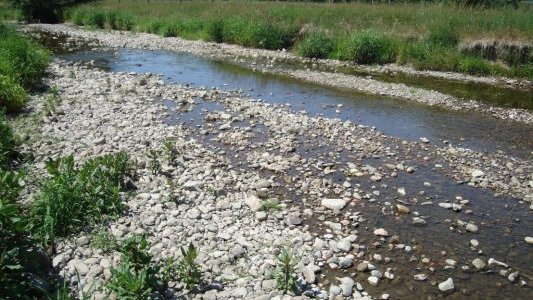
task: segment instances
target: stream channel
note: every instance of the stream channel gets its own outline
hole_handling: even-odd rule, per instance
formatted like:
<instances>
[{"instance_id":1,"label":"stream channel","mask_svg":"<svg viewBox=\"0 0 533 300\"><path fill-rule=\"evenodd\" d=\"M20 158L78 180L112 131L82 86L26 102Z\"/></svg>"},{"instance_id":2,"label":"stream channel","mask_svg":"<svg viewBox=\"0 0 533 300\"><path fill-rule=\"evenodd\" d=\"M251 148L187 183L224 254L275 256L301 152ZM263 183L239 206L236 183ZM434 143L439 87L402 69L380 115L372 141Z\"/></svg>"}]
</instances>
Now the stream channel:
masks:
<instances>
[{"instance_id":1,"label":"stream channel","mask_svg":"<svg viewBox=\"0 0 533 300\"><path fill-rule=\"evenodd\" d=\"M426 166L418 166L415 177L402 174L393 180L385 179L379 184L390 186L374 201L347 208L347 214L356 210L367 218L365 226L391 228L409 244L416 246L418 254L432 258L433 270L431 285L453 276L460 291L448 296L453 299L531 299L532 291L530 285L533 278L533 253L530 246L524 242L524 236L531 236L532 218L527 206L512 198L494 195L491 191L459 184L444 175ZM500 152L526 160L532 157L533 145L532 126L494 118L478 113L454 111L383 97L366 95L307 83L289 78L261 73L240 65L166 51L142 51L133 49L78 51L67 53L53 46L57 58L85 63L113 72L128 72L162 74L167 81L191 86L243 91L251 98L269 103L286 104L294 111L305 111L310 115L319 115L330 118L337 118L372 127L387 135L415 141L424 136L434 144L445 147L447 143L482 152ZM393 299L434 299L443 297L436 288L413 280L413 275L427 271L427 266L411 261L421 259L408 251L397 251L397 254L385 253L394 260L386 266L393 268L397 278L388 285L368 286L365 275L337 270L326 271L321 280L323 284L335 282L335 277L352 276L364 283L367 291L373 295L379 295L384 291L390 293ZM426 196L419 197L435 205L413 203L412 209L428 219L428 226L416 229L407 218L400 218L384 211L387 202L396 202L395 189L400 186L412 191L424 191ZM512 283L495 268L488 268L483 271L463 270L458 266L469 265L473 258L479 257L479 250L468 243L473 237L480 242L485 262L491 257L509 264L513 271L518 270L527 285ZM456 212L438 207L436 203L452 199L458 195L469 200L469 220L481 226L480 233L471 236L453 225L458 219ZM202 110L224 110L223 105L200 100L192 112L175 112L173 103L169 100L164 103L173 112L166 122L187 125L193 130L201 127ZM335 152L319 142L301 139L295 152L302 156L328 158L325 154ZM296 204L299 195L290 190L284 190L282 183L278 191L280 197L292 199ZM228 157L234 157L238 150L211 143L212 148L225 151ZM336 164L345 164L354 158L341 152L334 157ZM448 268L445 263L438 261L438 257L447 258L452 257L458 261L457 268ZM315 227L314 232L326 231L317 219L306 219L306 224ZM369 242L375 239L373 235L361 230L358 242ZM362 189L370 191L378 189L373 182L361 182ZM258 147L263 146L260 141L268 139L267 134L258 130ZM329 177L341 183L346 179L338 172ZM210 135L199 139L209 145ZM433 182L430 188L422 182ZM46 37L60 42L58 37ZM376 163L368 159L369 164Z\"/></svg>"}]
</instances>

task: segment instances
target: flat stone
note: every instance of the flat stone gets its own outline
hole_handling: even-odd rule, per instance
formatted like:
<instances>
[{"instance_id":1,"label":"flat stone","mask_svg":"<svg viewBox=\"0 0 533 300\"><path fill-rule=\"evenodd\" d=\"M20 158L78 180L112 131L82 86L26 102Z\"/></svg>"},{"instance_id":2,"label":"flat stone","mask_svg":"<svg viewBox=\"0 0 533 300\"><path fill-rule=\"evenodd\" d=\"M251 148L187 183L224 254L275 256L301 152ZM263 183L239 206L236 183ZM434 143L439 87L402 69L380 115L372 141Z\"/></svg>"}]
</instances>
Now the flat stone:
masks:
<instances>
[{"instance_id":1,"label":"flat stone","mask_svg":"<svg viewBox=\"0 0 533 300\"><path fill-rule=\"evenodd\" d=\"M343 209L346 205L347 204L345 200L341 199L322 199L321 204L323 206L327 208L335 211L339 211Z\"/></svg>"},{"instance_id":2,"label":"flat stone","mask_svg":"<svg viewBox=\"0 0 533 300\"><path fill-rule=\"evenodd\" d=\"M453 291L454 289L454 283L452 278L448 278L446 281L439 283L438 287L440 291L445 292Z\"/></svg>"}]
</instances>

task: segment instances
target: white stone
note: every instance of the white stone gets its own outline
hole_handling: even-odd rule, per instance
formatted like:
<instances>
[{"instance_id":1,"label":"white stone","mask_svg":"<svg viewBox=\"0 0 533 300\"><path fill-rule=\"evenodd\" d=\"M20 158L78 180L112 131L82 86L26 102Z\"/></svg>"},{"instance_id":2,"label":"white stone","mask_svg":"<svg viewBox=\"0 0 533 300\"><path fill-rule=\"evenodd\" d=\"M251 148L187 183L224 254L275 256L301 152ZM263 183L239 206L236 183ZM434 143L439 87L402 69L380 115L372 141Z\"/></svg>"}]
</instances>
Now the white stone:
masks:
<instances>
[{"instance_id":1,"label":"white stone","mask_svg":"<svg viewBox=\"0 0 533 300\"><path fill-rule=\"evenodd\" d=\"M346 201L342 199L329 199L325 198L327 199L322 199L321 204L323 206L327 208L335 211L339 211L343 209L346 205Z\"/></svg>"}]
</instances>

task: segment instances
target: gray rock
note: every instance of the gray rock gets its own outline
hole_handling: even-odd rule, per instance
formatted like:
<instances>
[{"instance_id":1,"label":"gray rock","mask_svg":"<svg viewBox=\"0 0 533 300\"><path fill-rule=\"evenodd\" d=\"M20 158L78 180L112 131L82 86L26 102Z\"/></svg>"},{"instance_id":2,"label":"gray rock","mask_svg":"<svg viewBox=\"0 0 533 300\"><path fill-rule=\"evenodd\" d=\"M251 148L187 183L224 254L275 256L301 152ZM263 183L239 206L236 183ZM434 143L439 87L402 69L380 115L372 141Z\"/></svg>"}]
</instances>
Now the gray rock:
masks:
<instances>
[{"instance_id":1,"label":"gray rock","mask_svg":"<svg viewBox=\"0 0 533 300\"><path fill-rule=\"evenodd\" d=\"M472 265L474 265L474 266L477 270L481 270L485 268L486 267L486 263L482 260L480 258L476 258L472 261Z\"/></svg>"},{"instance_id":2,"label":"gray rock","mask_svg":"<svg viewBox=\"0 0 533 300\"><path fill-rule=\"evenodd\" d=\"M427 280L427 275L422 273L420 274L418 274L414 275L414 280L419 281L423 281Z\"/></svg>"},{"instance_id":3,"label":"gray rock","mask_svg":"<svg viewBox=\"0 0 533 300\"><path fill-rule=\"evenodd\" d=\"M306 266L302 268L302 273L306 282L309 284L314 284L316 281L316 276L314 271L310 266Z\"/></svg>"},{"instance_id":4,"label":"gray rock","mask_svg":"<svg viewBox=\"0 0 533 300\"><path fill-rule=\"evenodd\" d=\"M352 278L348 277L342 277L344 278L339 278L339 280L341 283L342 295L346 297L347 297L351 296L353 292L353 288L355 284L354 280Z\"/></svg>"},{"instance_id":5,"label":"gray rock","mask_svg":"<svg viewBox=\"0 0 533 300\"><path fill-rule=\"evenodd\" d=\"M62 253L54 257L52 261L52 265L54 268L58 268L58 269L63 267L64 265L65 267L66 261L65 254Z\"/></svg>"},{"instance_id":6,"label":"gray rock","mask_svg":"<svg viewBox=\"0 0 533 300\"><path fill-rule=\"evenodd\" d=\"M514 272L508 275L508 280L513 283L516 282L519 276L519 272L517 271L515 272Z\"/></svg>"},{"instance_id":7,"label":"gray rock","mask_svg":"<svg viewBox=\"0 0 533 300\"><path fill-rule=\"evenodd\" d=\"M477 225L470 223L469 222L466 226L466 230L473 233L479 232L477 231L479 230Z\"/></svg>"},{"instance_id":8,"label":"gray rock","mask_svg":"<svg viewBox=\"0 0 533 300\"><path fill-rule=\"evenodd\" d=\"M266 212L261 211L257 211L255 215L257 220L259 221L263 221L267 219L268 216Z\"/></svg>"},{"instance_id":9,"label":"gray rock","mask_svg":"<svg viewBox=\"0 0 533 300\"><path fill-rule=\"evenodd\" d=\"M443 282L439 283L438 287L440 291L445 292L453 291L454 289L454 283L452 278L449 278Z\"/></svg>"},{"instance_id":10,"label":"gray rock","mask_svg":"<svg viewBox=\"0 0 533 300\"><path fill-rule=\"evenodd\" d=\"M344 269L348 268L352 266L353 266L353 260L351 258L343 257L339 259L339 266Z\"/></svg>"},{"instance_id":11,"label":"gray rock","mask_svg":"<svg viewBox=\"0 0 533 300\"><path fill-rule=\"evenodd\" d=\"M251 195L244 199L245 204L250 208L250 210L255 212L260 210L261 206L261 201L258 197L254 195Z\"/></svg>"},{"instance_id":12,"label":"gray rock","mask_svg":"<svg viewBox=\"0 0 533 300\"><path fill-rule=\"evenodd\" d=\"M344 238L339 241L336 246L338 250L346 253L350 251L352 249L352 245L350 240L348 238Z\"/></svg>"},{"instance_id":13,"label":"gray rock","mask_svg":"<svg viewBox=\"0 0 533 300\"><path fill-rule=\"evenodd\" d=\"M374 235L386 237L388 236L388 232L384 229L383 228L379 228L379 229L374 230Z\"/></svg>"},{"instance_id":14,"label":"gray rock","mask_svg":"<svg viewBox=\"0 0 533 300\"><path fill-rule=\"evenodd\" d=\"M322 199L321 204L323 206L327 208L335 211L339 211L343 209L346 205L347 204L345 200L341 199Z\"/></svg>"},{"instance_id":15,"label":"gray rock","mask_svg":"<svg viewBox=\"0 0 533 300\"><path fill-rule=\"evenodd\" d=\"M379 282L379 278L375 276L369 276L368 279L367 279L370 284L374 286L377 286Z\"/></svg>"}]
</instances>

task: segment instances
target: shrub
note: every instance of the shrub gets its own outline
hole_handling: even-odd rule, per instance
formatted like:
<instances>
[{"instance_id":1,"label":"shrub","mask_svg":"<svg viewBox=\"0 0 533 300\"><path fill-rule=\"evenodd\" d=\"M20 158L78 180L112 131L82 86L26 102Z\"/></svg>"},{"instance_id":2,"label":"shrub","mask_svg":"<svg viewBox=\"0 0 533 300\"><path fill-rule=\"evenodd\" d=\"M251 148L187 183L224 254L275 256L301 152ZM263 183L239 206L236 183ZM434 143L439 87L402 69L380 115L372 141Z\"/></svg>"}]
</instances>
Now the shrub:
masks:
<instances>
[{"instance_id":1,"label":"shrub","mask_svg":"<svg viewBox=\"0 0 533 300\"><path fill-rule=\"evenodd\" d=\"M198 255L198 250L191 242L187 249L181 247L182 259L178 263L178 274L180 282L184 283L187 289L195 289L202 279L202 276L199 265L195 261Z\"/></svg>"},{"instance_id":2,"label":"shrub","mask_svg":"<svg viewBox=\"0 0 533 300\"><path fill-rule=\"evenodd\" d=\"M395 44L391 38L372 30L366 30L352 36L348 46L349 58L359 64L381 64L394 61L396 53Z\"/></svg>"},{"instance_id":3,"label":"shrub","mask_svg":"<svg viewBox=\"0 0 533 300\"><path fill-rule=\"evenodd\" d=\"M82 229L89 225L101 222L117 215L122 209L119 192L126 178L131 172L128 155L122 153L112 155L107 155L91 159L80 167L76 167L72 156L55 160L49 160L46 164L47 173L51 176L44 182L40 193L33 203L30 211L31 225L31 230L43 245L48 245L56 237L66 236Z\"/></svg>"},{"instance_id":4,"label":"shrub","mask_svg":"<svg viewBox=\"0 0 533 300\"><path fill-rule=\"evenodd\" d=\"M15 202L19 194L22 189L20 182L23 178L23 174L13 171L5 170L0 167L0 198L6 201L11 203Z\"/></svg>"},{"instance_id":5,"label":"shrub","mask_svg":"<svg viewBox=\"0 0 533 300\"><path fill-rule=\"evenodd\" d=\"M114 293L118 299L144 300L149 298L150 294L162 285L157 276L160 272L159 266L152 262L152 256L148 251L148 242L145 237L136 235L127 239L123 244L120 249L122 256L122 263L111 271L111 277L106 286L110 293Z\"/></svg>"},{"instance_id":6,"label":"shrub","mask_svg":"<svg viewBox=\"0 0 533 300\"><path fill-rule=\"evenodd\" d=\"M278 256L278 266L274 272L274 277L276 281L277 287L284 292L294 292L297 288L297 282L296 271L295 267L299 261L293 253L288 251L287 249L283 249Z\"/></svg>"},{"instance_id":7,"label":"shrub","mask_svg":"<svg viewBox=\"0 0 533 300\"><path fill-rule=\"evenodd\" d=\"M106 19L106 15L103 11L94 10L87 13L85 19L84 24L89 25L89 26L102 29L104 27Z\"/></svg>"},{"instance_id":8,"label":"shrub","mask_svg":"<svg viewBox=\"0 0 533 300\"><path fill-rule=\"evenodd\" d=\"M458 71L469 74L474 75L487 75L491 74L492 70L490 64L481 58L475 57L465 57L461 59L460 58L458 66Z\"/></svg>"},{"instance_id":9,"label":"shrub","mask_svg":"<svg viewBox=\"0 0 533 300\"><path fill-rule=\"evenodd\" d=\"M288 28L286 29L263 22L250 21L239 19L231 19L223 23L223 34L224 42L237 44L248 47L262 48L266 49L275 50L290 46L292 38L296 35L296 31L294 28Z\"/></svg>"},{"instance_id":10,"label":"shrub","mask_svg":"<svg viewBox=\"0 0 533 300\"><path fill-rule=\"evenodd\" d=\"M137 20L135 16L131 14L127 13L118 13L116 17L116 29L128 31L133 30L134 27L137 22Z\"/></svg>"},{"instance_id":11,"label":"shrub","mask_svg":"<svg viewBox=\"0 0 533 300\"><path fill-rule=\"evenodd\" d=\"M334 48L334 44L332 39L322 32L314 32L309 35L299 44L298 49L299 54L305 57L312 58L326 58L332 52Z\"/></svg>"},{"instance_id":12,"label":"shrub","mask_svg":"<svg viewBox=\"0 0 533 300\"><path fill-rule=\"evenodd\" d=\"M455 29L451 26L444 26L435 29L431 31L427 38L428 42L436 46L443 47L454 47L458 45L459 41L459 37Z\"/></svg>"},{"instance_id":13,"label":"shrub","mask_svg":"<svg viewBox=\"0 0 533 300\"><path fill-rule=\"evenodd\" d=\"M85 25L86 11L80 9L73 11L71 19L75 25L80 26Z\"/></svg>"},{"instance_id":14,"label":"shrub","mask_svg":"<svg viewBox=\"0 0 533 300\"><path fill-rule=\"evenodd\" d=\"M208 24L207 29L207 40L212 41L219 43L222 43L224 40L224 21L220 19L212 21Z\"/></svg>"},{"instance_id":15,"label":"shrub","mask_svg":"<svg viewBox=\"0 0 533 300\"><path fill-rule=\"evenodd\" d=\"M46 49L18 36L9 36L3 39L0 39L0 75L4 75L12 78L17 83L26 88L34 86L41 78L44 74L50 60L50 54Z\"/></svg>"},{"instance_id":16,"label":"shrub","mask_svg":"<svg viewBox=\"0 0 533 300\"><path fill-rule=\"evenodd\" d=\"M25 105L27 97L26 91L18 84L13 81L9 76L0 75L0 109L4 109L8 112L18 112L22 111Z\"/></svg>"},{"instance_id":17,"label":"shrub","mask_svg":"<svg viewBox=\"0 0 533 300\"><path fill-rule=\"evenodd\" d=\"M161 35L164 37L174 37L178 36L179 31L179 27L174 23L168 23L164 25L163 25L161 29L160 30Z\"/></svg>"}]
</instances>

